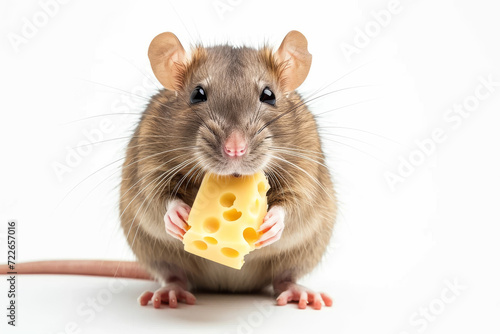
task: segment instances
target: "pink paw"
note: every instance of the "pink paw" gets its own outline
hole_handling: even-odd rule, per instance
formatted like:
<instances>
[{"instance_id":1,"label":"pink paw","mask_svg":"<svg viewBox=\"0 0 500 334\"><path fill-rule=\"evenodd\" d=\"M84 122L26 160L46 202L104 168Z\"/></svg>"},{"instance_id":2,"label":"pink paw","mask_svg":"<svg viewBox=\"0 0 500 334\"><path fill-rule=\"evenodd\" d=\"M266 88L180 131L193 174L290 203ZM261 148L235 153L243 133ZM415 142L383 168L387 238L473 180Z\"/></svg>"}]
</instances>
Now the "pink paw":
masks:
<instances>
[{"instance_id":1,"label":"pink paw","mask_svg":"<svg viewBox=\"0 0 500 334\"><path fill-rule=\"evenodd\" d=\"M265 217L263 223L259 228L258 232L263 233L260 238L256 243L256 248L261 248L269 245L277 241L281 238L282 233L285 226L284 223L284 218L285 214L284 209L280 206L273 206L269 211Z\"/></svg>"},{"instance_id":2,"label":"pink paw","mask_svg":"<svg viewBox=\"0 0 500 334\"><path fill-rule=\"evenodd\" d=\"M284 282L275 287L275 291L280 294L277 299L277 304L280 306L285 305L290 302L298 302L298 309L305 309L309 303L315 310L320 310L323 302L328 307L332 306L333 302L331 297L324 293L319 293L315 292L295 283L289 282Z\"/></svg>"},{"instance_id":3,"label":"pink paw","mask_svg":"<svg viewBox=\"0 0 500 334\"><path fill-rule=\"evenodd\" d=\"M167 206L167 211L164 217L166 232L173 237L178 239L182 241L183 237L186 232L188 227L187 222L189 214L191 208L185 203L179 199L175 199L177 200L170 201Z\"/></svg>"},{"instance_id":4,"label":"pink paw","mask_svg":"<svg viewBox=\"0 0 500 334\"><path fill-rule=\"evenodd\" d=\"M196 300L195 296L178 285L179 284L168 284L155 291L154 293L150 291L146 291L137 299L141 306L145 306L151 301L152 301L154 308L160 308L161 303L163 302L168 304L170 308L177 308L178 301L185 301L185 303L191 305L195 304Z\"/></svg>"}]
</instances>

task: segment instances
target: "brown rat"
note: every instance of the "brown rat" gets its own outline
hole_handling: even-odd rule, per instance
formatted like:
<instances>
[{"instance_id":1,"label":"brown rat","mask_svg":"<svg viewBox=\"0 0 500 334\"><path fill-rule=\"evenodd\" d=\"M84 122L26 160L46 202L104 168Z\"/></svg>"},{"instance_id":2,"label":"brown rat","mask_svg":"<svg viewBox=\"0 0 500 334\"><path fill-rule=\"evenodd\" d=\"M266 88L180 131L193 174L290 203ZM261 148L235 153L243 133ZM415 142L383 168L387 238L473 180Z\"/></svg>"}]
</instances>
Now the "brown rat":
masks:
<instances>
[{"instance_id":1,"label":"brown rat","mask_svg":"<svg viewBox=\"0 0 500 334\"><path fill-rule=\"evenodd\" d=\"M163 286L156 293L146 292L139 299L144 306L151 299L157 308L162 300L176 305L178 298L194 303L194 297L187 291L191 289L238 292L256 291L272 284L278 296L278 305L294 300L303 308L308 301L319 309L323 300L329 306L331 299L296 285L297 279L310 271L318 264L328 245L336 215L336 202L332 183L322 150L315 119L295 90L306 78L311 62L305 37L295 30L286 36L278 50L274 54L269 48L257 49L229 46L195 47L189 56L173 33L162 33L151 42L149 56L154 73L165 88L152 98L137 127L128 148L124 164L120 206L122 225L128 241L138 260ZM245 264L241 270L235 270L185 252L181 241L190 209L205 171L223 175L240 175L253 174L263 169L272 187L267 194L269 209L261 229L264 233L258 243L261 248L245 256Z\"/></svg>"},{"instance_id":2,"label":"brown rat","mask_svg":"<svg viewBox=\"0 0 500 334\"><path fill-rule=\"evenodd\" d=\"M225 45L210 47L196 46L188 55L174 33L162 33L152 40L148 53L155 76L165 88L152 97L130 141L123 166L120 203L121 223L128 242L142 267L129 263L106 262L98 267L94 264L77 262L36 263L17 268L19 273L68 273L119 276L142 278L153 277L163 286L155 292L146 292L139 297L139 302L145 306L151 299L155 308L163 301L176 308L178 299L190 304L196 302L191 290L242 292L257 291L271 285L278 296L278 306L297 300L301 309L309 303L318 310L323 302L330 307L332 298L298 285L297 280L317 265L328 246L336 216L337 205L329 171L326 166L315 119L295 89L306 79L311 63L306 37L296 31L290 31L276 52L267 47L257 49ZM241 270L236 270L185 252L181 241L186 228L187 219L204 174L208 172L223 175L240 175L253 174L261 170L265 172L271 187L268 193L268 212L261 227L263 234L257 244L258 248L245 257L245 264Z\"/></svg>"}]
</instances>

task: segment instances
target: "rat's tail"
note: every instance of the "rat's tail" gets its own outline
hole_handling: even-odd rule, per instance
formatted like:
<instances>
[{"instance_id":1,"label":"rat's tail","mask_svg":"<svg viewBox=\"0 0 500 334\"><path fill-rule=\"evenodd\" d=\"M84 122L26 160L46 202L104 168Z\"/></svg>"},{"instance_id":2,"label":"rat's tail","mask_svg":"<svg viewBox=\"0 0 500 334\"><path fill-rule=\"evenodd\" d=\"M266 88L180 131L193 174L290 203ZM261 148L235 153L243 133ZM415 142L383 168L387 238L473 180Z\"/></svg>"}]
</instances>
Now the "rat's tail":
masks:
<instances>
[{"instance_id":1,"label":"rat's tail","mask_svg":"<svg viewBox=\"0 0 500 334\"><path fill-rule=\"evenodd\" d=\"M55 261L44 261L20 263L16 264L12 271L8 265L0 265L0 275L6 275L15 273L20 274L44 274L67 275L89 275L96 276L117 277L152 280L151 276L136 262L122 261L87 260L59 260Z\"/></svg>"}]
</instances>

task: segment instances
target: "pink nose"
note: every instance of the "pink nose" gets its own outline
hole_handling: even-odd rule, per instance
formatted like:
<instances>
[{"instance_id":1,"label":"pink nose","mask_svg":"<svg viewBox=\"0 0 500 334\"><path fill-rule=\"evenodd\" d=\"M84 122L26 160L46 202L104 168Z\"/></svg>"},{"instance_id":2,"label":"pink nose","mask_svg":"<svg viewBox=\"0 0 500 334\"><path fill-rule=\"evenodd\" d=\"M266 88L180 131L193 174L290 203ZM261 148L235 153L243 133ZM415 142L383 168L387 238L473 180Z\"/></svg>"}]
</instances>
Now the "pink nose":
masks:
<instances>
[{"instance_id":1,"label":"pink nose","mask_svg":"<svg viewBox=\"0 0 500 334\"><path fill-rule=\"evenodd\" d=\"M234 130L224 144L224 152L229 156L234 157L238 157L242 156L246 153L247 149L246 141L243 137L240 132Z\"/></svg>"}]
</instances>

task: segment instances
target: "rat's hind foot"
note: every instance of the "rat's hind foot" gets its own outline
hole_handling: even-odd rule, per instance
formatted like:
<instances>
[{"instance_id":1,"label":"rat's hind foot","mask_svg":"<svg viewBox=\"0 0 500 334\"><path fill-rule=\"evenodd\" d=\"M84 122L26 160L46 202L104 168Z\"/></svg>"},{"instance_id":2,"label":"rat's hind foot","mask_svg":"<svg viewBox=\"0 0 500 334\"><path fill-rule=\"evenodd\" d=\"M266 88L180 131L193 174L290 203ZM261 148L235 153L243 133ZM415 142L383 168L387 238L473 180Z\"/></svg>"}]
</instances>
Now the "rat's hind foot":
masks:
<instances>
[{"instance_id":1,"label":"rat's hind foot","mask_svg":"<svg viewBox=\"0 0 500 334\"><path fill-rule=\"evenodd\" d=\"M314 309L320 310L322 306L322 301L327 306L332 306L333 301L331 297L324 293L318 293L311 290L305 287L295 283L286 281L274 284L274 289L277 295L278 293L277 304L281 306L285 305L291 301L298 302L299 309L306 309L307 304L311 304Z\"/></svg>"},{"instance_id":2,"label":"rat's hind foot","mask_svg":"<svg viewBox=\"0 0 500 334\"><path fill-rule=\"evenodd\" d=\"M162 302L168 303L170 308L176 308L178 301L185 301L185 303L191 305L195 304L196 299L194 295L177 284L175 283L169 283L154 292L146 291L137 299L141 306L145 306L149 303L150 299L153 303L154 308L159 308Z\"/></svg>"}]
</instances>

